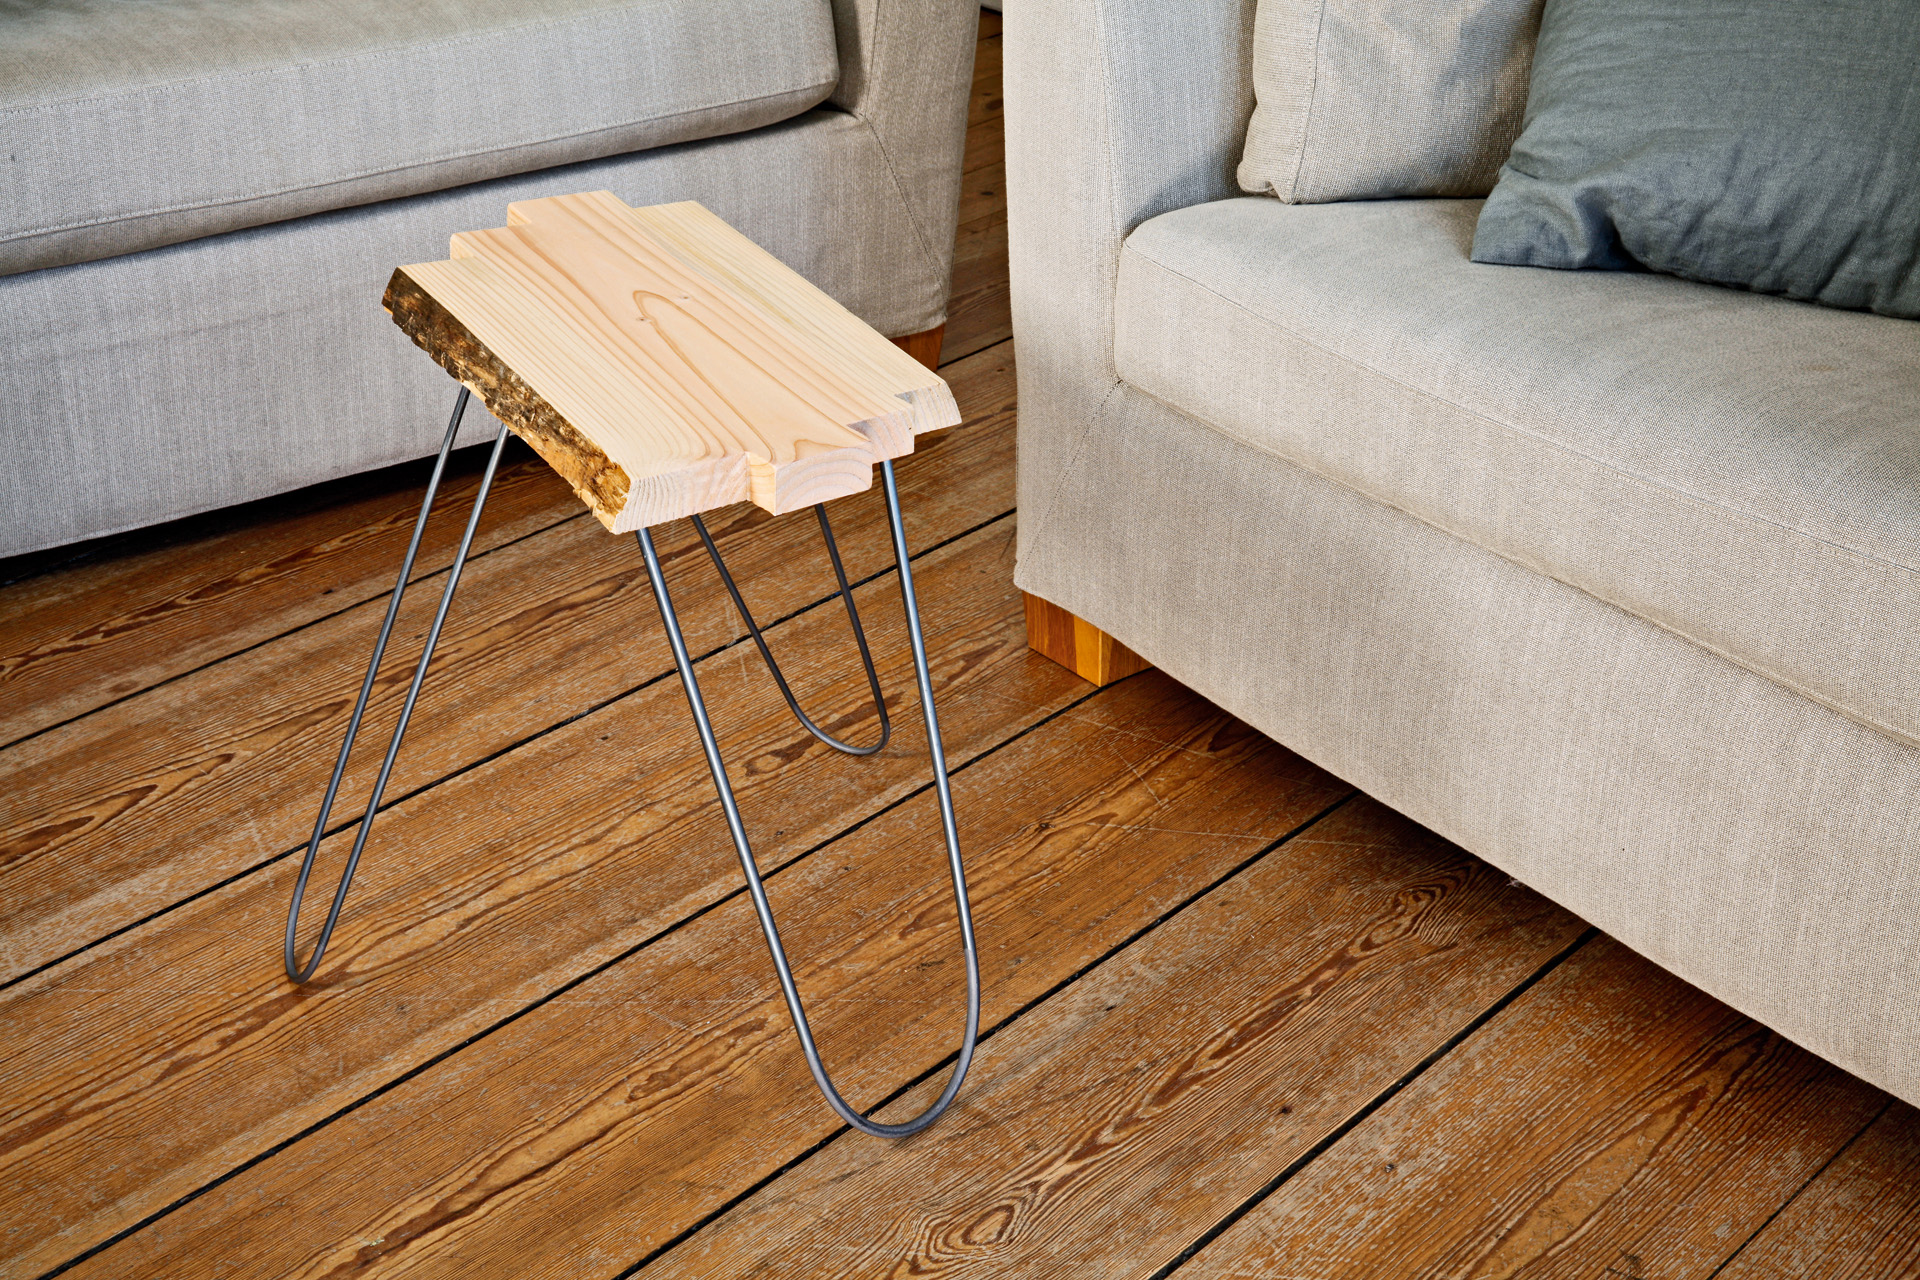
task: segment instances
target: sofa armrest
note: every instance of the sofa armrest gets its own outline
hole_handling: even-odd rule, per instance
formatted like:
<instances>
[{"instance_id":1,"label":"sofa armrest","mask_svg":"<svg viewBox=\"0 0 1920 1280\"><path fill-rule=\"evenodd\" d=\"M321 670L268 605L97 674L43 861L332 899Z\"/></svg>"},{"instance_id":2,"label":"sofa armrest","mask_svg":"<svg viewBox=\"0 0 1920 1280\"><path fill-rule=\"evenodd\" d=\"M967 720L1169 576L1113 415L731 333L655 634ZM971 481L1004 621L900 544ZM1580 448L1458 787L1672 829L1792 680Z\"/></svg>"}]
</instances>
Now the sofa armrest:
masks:
<instances>
[{"instance_id":1,"label":"sofa armrest","mask_svg":"<svg viewBox=\"0 0 1920 1280\"><path fill-rule=\"evenodd\" d=\"M939 280L950 280L979 11L973 0L832 0L841 77L828 102L863 121L871 130L921 243L914 247L936 267Z\"/></svg>"},{"instance_id":2,"label":"sofa armrest","mask_svg":"<svg viewBox=\"0 0 1920 1280\"><path fill-rule=\"evenodd\" d=\"M1012 307L1017 346L1021 420L1019 470L1022 554L1044 524L1053 494L1117 380L1114 363L1113 310L1122 241L1139 223L1165 211L1240 194L1234 178L1253 102L1250 65L1254 0L1020 0L1005 13L1004 50Z\"/></svg>"}]
</instances>

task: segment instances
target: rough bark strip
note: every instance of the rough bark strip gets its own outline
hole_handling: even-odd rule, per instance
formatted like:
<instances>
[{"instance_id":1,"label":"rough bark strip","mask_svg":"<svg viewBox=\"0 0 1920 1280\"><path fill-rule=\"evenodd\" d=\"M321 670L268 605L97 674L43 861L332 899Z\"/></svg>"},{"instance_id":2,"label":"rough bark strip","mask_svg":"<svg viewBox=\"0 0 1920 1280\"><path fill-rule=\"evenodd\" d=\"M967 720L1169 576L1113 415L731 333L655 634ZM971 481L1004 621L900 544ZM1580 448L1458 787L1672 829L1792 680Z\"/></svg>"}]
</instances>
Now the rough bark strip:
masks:
<instances>
[{"instance_id":1,"label":"rough bark strip","mask_svg":"<svg viewBox=\"0 0 1920 1280\"><path fill-rule=\"evenodd\" d=\"M537 451L570 486L599 521L610 530L625 504L632 484L626 472L566 420L400 267L390 279L382 304L402 331L460 383L470 388L497 417Z\"/></svg>"}]
</instances>

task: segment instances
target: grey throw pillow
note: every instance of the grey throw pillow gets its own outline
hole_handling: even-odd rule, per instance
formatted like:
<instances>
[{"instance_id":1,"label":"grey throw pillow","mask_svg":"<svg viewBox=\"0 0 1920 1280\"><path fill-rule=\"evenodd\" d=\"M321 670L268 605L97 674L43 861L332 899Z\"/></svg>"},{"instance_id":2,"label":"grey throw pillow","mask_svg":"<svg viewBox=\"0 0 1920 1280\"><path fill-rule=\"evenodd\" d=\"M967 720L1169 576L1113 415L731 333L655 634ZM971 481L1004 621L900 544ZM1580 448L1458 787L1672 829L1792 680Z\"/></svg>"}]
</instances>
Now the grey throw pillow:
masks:
<instances>
[{"instance_id":1,"label":"grey throw pillow","mask_svg":"<svg viewBox=\"0 0 1920 1280\"><path fill-rule=\"evenodd\" d=\"M1251 66L1256 103L1237 180L1243 189L1304 203L1400 196L1484 196L1492 189L1499 167L1519 132L1541 0L1257 0Z\"/></svg>"},{"instance_id":2,"label":"grey throw pillow","mask_svg":"<svg viewBox=\"0 0 1920 1280\"><path fill-rule=\"evenodd\" d=\"M1920 0L1546 0L1522 132L1479 218L1471 256L1478 262L1566 268L1646 268L1690 278L1901 317L1920 318Z\"/></svg>"}]
</instances>

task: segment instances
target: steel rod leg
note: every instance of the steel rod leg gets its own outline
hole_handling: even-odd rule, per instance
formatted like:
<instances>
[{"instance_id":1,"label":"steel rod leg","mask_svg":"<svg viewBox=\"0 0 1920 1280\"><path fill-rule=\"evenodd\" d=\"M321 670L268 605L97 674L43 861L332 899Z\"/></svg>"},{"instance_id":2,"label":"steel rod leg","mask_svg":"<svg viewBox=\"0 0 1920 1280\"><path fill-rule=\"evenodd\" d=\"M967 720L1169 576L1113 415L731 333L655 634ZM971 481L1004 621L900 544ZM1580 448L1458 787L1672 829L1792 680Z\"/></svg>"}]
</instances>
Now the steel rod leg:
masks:
<instances>
[{"instance_id":1,"label":"steel rod leg","mask_svg":"<svg viewBox=\"0 0 1920 1280\"><path fill-rule=\"evenodd\" d=\"M894 550L910 637L965 958L967 985L966 1023L958 1057L941 1096L919 1116L898 1125L871 1121L854 1110L838 1092L821 1060L717 744L654 545L646 529L636 534L673 655L759 922L811 1074L830 1107L853 1128L878 1137L906 1137L928 1126L948 1108L962 1085L976 1048L980 1010L980 983L978 959L949 784L892 466L883 462L882 467Z\"/></svg>"},{"instance_id":2,"label":"steel rod leg","mask_svg":"<svg viewBox=\"0 0 1920 1280\"><path fill-rule=\"evenodd\" d=\"M340 785L409 581L435 495L471 393L461 387L376 643L312 832L291 899L284 948L286 974L296 983L305 983L318 968L337 923L446 618L509 432L504 424L498 434L416 669L312 956L303 967L298 961L296 936L302 902Z\"/></svg>"},{"instance_id":3,"label":"steel rod leg","mask_svg":"<svg viewBox=\"0 0 1920 1280\"><path fill-rule=\"evenodd\" d=\"M839 740L820 728L799 705L700 515L693 515L692 521L713 562L724 585L789 708L803 728L826 745L852 756L866 756L879 752L890 739L891 725L880 683L824 505L816 504L814 508L870 689L880 728L879 739L869 747L855 747Z\"/></svg>"}]
</instances>

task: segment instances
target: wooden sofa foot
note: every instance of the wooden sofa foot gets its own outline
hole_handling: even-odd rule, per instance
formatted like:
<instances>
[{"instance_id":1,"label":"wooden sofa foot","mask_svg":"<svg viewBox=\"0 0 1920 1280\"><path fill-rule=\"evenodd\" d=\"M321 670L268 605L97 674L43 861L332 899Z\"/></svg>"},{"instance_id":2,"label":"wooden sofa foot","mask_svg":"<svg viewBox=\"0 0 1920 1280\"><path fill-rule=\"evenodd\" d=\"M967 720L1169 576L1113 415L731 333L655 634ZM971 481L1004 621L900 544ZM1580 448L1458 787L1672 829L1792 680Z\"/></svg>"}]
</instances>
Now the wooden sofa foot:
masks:
<instances>
[{"instance_id":1,"label":"wooden sofa foot","mask_svg":"<svg viewBox=\"0 0 1920 1280\"><path fill-rule=\"evenodd\" d=\"M939 366L945 326L943 324L932 329L891 339L896 344L928 368L937 371Z\"/></svg>"},{"instance_id":2,"label":"wooden sofa foot","mask_svg":"<svg viewBox=\"0 0 1920 1280\"><path fill-rule=\"evenodd\" d=\"M1074 614L1037 596L1023 592L1029 648L1069 668L1096 686L1104 686L1151 667L1147 662L1110 636Z\"/></svg>"}]
</instances>

